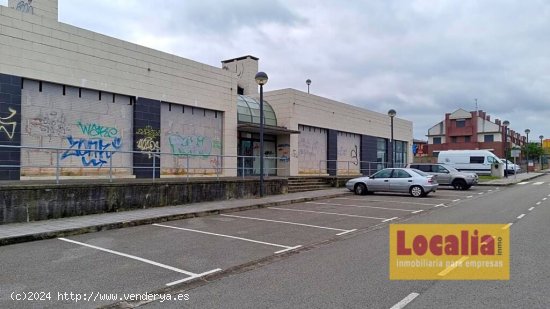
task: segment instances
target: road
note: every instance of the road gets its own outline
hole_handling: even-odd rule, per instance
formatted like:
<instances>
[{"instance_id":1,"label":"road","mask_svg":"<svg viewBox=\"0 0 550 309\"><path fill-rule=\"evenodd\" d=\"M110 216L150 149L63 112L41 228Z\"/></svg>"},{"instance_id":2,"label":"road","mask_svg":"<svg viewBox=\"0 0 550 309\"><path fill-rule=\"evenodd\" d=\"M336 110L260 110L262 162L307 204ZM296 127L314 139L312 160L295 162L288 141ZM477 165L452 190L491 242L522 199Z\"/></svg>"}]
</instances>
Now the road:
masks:
<instances>
[{"instance_id":1,"label":"road","mask_svg":"<svg viewBox=\"0 0 550 309\"><path fill-rule=\"evenodd\" d=\"M550 269L548 265L550 230L547 226L550 221L550 176L542 176L530 182L505 188L475 187L467 191L442 189L426 198L415 199L405 195L383 194L345 197L164 223L0 247L2 270L0 277L0 308L93 308L114 303L140 305L146 308L387 308L408 300L407 308L547 308L550 303ZM511 273L509 281L392 281L388 279L388 226L392 223L496 223L504 225L511 223ZM124 297L139 297L146 292L156 293L160 297L181 297L177 300L124 301ZM28 292L50 292L50 299L27 301L10 299ZM101 299L114 294L117 300Z\"/></svg>"}]
</instances>

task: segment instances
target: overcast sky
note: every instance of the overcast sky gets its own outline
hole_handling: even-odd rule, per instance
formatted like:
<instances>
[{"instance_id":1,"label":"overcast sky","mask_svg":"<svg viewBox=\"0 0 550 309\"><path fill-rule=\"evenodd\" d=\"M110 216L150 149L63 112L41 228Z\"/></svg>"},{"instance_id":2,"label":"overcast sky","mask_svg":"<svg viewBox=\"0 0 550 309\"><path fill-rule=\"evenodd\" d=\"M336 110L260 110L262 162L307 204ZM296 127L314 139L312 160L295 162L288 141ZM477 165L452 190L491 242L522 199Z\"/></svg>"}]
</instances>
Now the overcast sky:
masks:
<instances>
[{"instance_id":1,"label":"overcast sky","mask_svg":"<svg viewBox=\"0 0 550 309\"><path fill-rule=\"evenodd\" d=\"M399 117L414 121L414 138L424 139L428 128L442 120L445 112L451 112L459 108L474 110L476 98L479 106L494 118L507 119L516 132L531 128L530 140L542 134L550 137L550 2L546 0L460 0L391 0L303 1L281 0L260 1L244 0L168 0L160 1L128 0L59 0L59 20L66 23L219 67L222 60L250 54L260 58L260 69L270 75L266 90L292 88L307 91L306 79L312 79L311 93L384 113L391 108L396 109ZM0 0L5 6L8 0Z\"/></svg>"}]
</instances>

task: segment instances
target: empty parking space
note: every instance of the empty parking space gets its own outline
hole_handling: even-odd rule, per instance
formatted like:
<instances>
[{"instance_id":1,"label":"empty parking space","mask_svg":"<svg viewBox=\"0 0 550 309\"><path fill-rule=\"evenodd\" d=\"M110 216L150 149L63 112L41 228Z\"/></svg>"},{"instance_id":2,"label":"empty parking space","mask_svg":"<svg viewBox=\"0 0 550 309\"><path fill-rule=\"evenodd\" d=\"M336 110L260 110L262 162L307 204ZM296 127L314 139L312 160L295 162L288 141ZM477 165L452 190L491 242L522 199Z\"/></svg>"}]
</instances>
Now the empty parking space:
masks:
<instances>
[{"instance_id":1,"label":"empty parking space","mask_svg":"<svg viewBox=\"0 0 550 309\"><path fill-rule=\"evenodd\" d=\"M27 265L23 282L31 281L25 288L38 290L46 287L61 291L79 289L74 292L116 290L120 292L152 291L164 286L181 283L225 269L343 235L348 235L358 230L394 221L405 217L412 216L433 208L452 205L464 200L483 198L498 189L475 187L468 191L441 190L425 198L413 198L406 194L379 194L360 196L355 195L251 210L136 227L74 236L53 240L4 247L0 255L2 261L14 261ZM32 247L33 255L25 255L18 251L23 247ZM7 263L4 275L10 277L10 270L18 267ZM55 280L48 279L52 273L57 275ZM127 282L121 291L120 281ZM12 290L20 289L14 286L7 286Z\"/></svg>"},{"instance_id":2,"label":"empty parking space","mask_svg":"<svg viewBox=\"0 0 550 309\"><path fill-rule=\"evenodd\" d=\"M321 213L273 209L258 209L252 210L228 214L232 215L244 216L256 218L301 224L314 225L322 227L333 228L341 230L349 230L363 228L378 224L382 221L379 219L373 219L351 216L330 215ZM283 225L280 223L266 221L262 223L264 227L271 225L280 229ZM313 232L314 228L302 226L302 234L309 234ZM296 207L296 210L300 210L300 208L307 210L306 204L301 203L299 204L294 204L290 207ZM275 208L288 208L288 206L281 206ZM288 229L290 227L285 226L284 229ZM334 233L327 230L330 233L334 234ZM247 219L240 219L243 221Z\"/></svg>"},{"instance_id":3,"label":"empty parking space","mask_svg":"<svg viewBox=\"0 0 550 309\"><path fill-rule=\"evenodd\" d=\"M90 295L90 293L132 293L156 290L160 287L164 287L168 283L190 277L182 269L172 268L168 265L160 265L119 255L56 239L7 246L0 249L0 259L2 263L2 275L5 279L0 287L1 295L8 295L12 292L49 291L54 302L50 303L38 302L31 306L59 308L57 301L57 292L78 293ZM0 308L12 308L14 303L3 297L0 301ZM111 303L112 301L101 302L97 300L92 303L94 307ZM69 301L63 302L72 307L82 305ZM193 269L189 273L200 273L201 269ZM27 308L30 303L19 303Z\"/></svg>"}]
</instances>

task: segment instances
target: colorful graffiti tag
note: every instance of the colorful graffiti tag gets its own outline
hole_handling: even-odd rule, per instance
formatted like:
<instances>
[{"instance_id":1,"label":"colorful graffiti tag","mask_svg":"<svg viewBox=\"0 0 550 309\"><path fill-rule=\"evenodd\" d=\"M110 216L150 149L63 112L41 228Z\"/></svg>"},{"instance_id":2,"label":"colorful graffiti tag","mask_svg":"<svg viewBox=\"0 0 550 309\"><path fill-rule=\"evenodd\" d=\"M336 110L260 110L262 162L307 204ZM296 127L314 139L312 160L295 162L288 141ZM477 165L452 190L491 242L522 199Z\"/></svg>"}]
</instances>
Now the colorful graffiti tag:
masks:
<instances>
[{"instance_id":1,"label":"colorful graffiti tag","mask_svg":"<svg viewBox=\"0 0 550 309\"><path fill-rule=\"evenodd\" d=\"M117 129L113 127L108 127L93 123L86 124L82 124L79 120L76 125L81 129L82 133L90 137L102 137L113 138L117 136L118 134L118 129Z\"/></svg>"},{"instance_id":2,"label":"colorful graffiti tag","mask_svg":"<svg viewBox=\"0 0 550 309\"><path fill-rule=\"evenodd\" d=\"M66 137L69 145L68 149L61 155L61 159L65 159L71 157L80 157L84 167L101 167L110 161L112 157L122 146L122 138L118 136L118 128L104 126L94 123L84 124L78 120L77 125L86 137L80 138L70 135ZM103 138L110 138L110 140L106 140Z\"/></svg>"},{"instance_id":3,"label":"colorful graffiti tag","mask_svg":"<svg viewBox=\"0 0 550 309\"><path fill-rule=\"evenodd\" d=\"M160 141L157 139L160 135L160 130L152 128L151 126L147 126L144 128L140 128L136 131L136 135L142 135L143 137L136 141L136 146L140 151L149 152L146 154L149 158L153 158L151 152L156 152L160 151ZM159 157L158 154L154 156Z\"/></svg>"},{"instance_id":4,"label":"colorful graffiti tag","mask_svg":"<svg viewBox=\"0 0 550 309\"><path fill-rule=\"evenodd\" d=\"M74 138L68 135L67 140L69 144L69 149L62 154L61 159L73 156L76 157L80 157L83 165L86 166L101 167L110 161L108 161L116 151L121 148L122 142L121 138L117 137L113 139L111 143L105 142L101 139L96 139Z\"/></svg>"},{"instance_id":5,"label":"colorful graffiti tag","mask_svg":"<svg viewBox=\"0 0 550 309\"><path fill-rule=\"evenodd\" d=\"M177 134L169 135L169 142L171 149L172 153L177 156L183 156L187 155L200 156L204 158L208 158L211 153L213 148L213 143L219 148L219 142L214 143L210 137L206 136L184 136Z\"/></svg>"}]
</instances>

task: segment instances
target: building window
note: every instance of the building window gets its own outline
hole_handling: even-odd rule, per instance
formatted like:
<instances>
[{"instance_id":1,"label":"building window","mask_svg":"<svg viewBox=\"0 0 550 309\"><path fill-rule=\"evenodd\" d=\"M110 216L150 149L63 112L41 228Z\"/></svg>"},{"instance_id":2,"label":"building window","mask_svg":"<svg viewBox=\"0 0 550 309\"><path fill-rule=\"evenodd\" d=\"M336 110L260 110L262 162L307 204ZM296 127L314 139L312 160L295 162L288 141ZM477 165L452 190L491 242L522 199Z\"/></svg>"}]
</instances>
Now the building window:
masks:
<instances>
[{"instance_id":1,"label":"building window","mask_svg":"<svg viewBox=\"0 0 550 309\"><path fill-rule=\"evenodd\" d=\"M386 161L386 140L382 138L378 138L377 141L377 162L381 163L385 163Z\"/></svg>"},{"instance_id":2,"label":"building window","mask_svg":"<svg viewBox=\"0 0 550 309\"><path fill-rule=\"evenodd\" d=\"M457 137L455 136L456 137L451 137L451 143L457 143Z\"/></svg>"},{"instance_id":3,"label":"building window","mask_svg":"<svg viewBox=\"0 0 550 309\"><path fill-rule=\"evenodd\" d=\"M494 142L494 135L484 135L484 142Z\"/></svg>"},{"instance_id":4,"label":"building window","mask_svg":"<svg viewBox=\"0 0 550 309\"><path fill-rule=\"evenodd\" d=\"M433 140L433 144L441 144L441 137L434 137Z\"/></svg>"},{"instance_id":5,"label":"building window","mask_svg":"<svg viewBox=\"0 0 550 309\"><path fill-rule=\"evenodd\" d=\"M456 122L456 126L457 128L461 128L465 127L465 122L467 122L463 119L457 119Z\"/></svg>"},{"instance_id":6,"label":"building window","mask_svg":"<svg viewBox=\"0 0 550 309\"><path fill-rule=\"evenodd\" d=\"M395 141L395 149L394 153L395 157L394 160L396 168L397 167L405 166L407 163L407 143L403 141Z\"/></svg>"},{"instance_id":7,"label":"building window","mask_svg":"<svg viewBox=\"0 0 550 309\"><path fill-rule=\"evenodd\" d=\"M467 143L469 143L471 141L471 137L469 136L465 136L464 138L464 142Z\"/></svg>"},{"instance_id":8,"label":"building window","mask_svg":"<svg viewBox=\"0 0 550 309\"><path fill-rule=\"evenodd\" d=\"M238 86L237 89L237 94L240 95L244 95L244 88Z\"/></svg>"}]
</instances>

